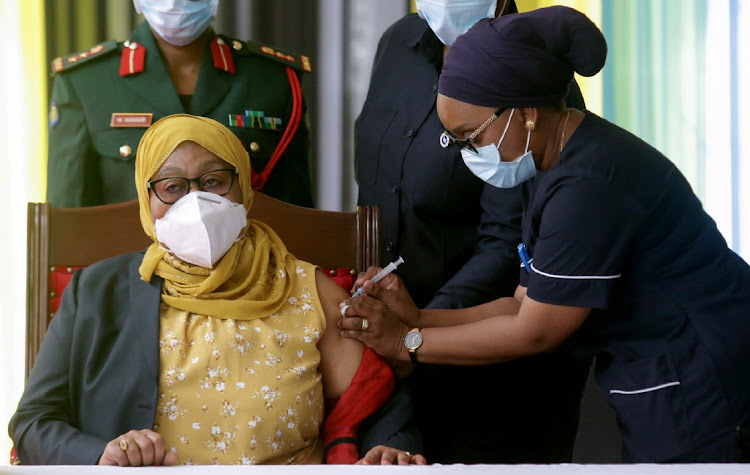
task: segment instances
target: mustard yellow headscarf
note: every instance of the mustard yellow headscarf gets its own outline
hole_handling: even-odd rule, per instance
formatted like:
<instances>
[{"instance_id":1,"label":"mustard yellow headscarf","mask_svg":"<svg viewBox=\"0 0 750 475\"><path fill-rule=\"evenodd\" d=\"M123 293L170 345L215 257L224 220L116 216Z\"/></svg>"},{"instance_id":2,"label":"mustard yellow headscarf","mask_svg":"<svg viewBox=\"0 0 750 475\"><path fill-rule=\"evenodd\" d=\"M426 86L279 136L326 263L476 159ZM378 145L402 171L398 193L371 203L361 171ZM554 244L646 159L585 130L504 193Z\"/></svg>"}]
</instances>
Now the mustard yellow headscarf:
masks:
<instances>
[{"instance_id":1,"label":"mustard yellow headscarf","mask_svg":"<svg viewBox=\"0 0 750 475\"><path fill-rule=\"evenodd\" d=\"M144 231L155 241L147 250L139 270L142 280L150 281L154 273L163 278L162 301L178 309L212 317L248 320L265 317L279 309L290 293L295 259L286 249L279 237L266 225L257 221L249 221L244 237L233 245L212 270L180 261L159 247L150 210L150 197L147 184L174 150L185 141L195 142L239 170L238 178L245 208L249 210L253 200L253 192L250 185L250 168L249 157L236 136L222 124L211 119L183 114L167 116L153 124L140 140L135 163L135 178L140 210L140 218Z\"/></svg>"}]
</instances>

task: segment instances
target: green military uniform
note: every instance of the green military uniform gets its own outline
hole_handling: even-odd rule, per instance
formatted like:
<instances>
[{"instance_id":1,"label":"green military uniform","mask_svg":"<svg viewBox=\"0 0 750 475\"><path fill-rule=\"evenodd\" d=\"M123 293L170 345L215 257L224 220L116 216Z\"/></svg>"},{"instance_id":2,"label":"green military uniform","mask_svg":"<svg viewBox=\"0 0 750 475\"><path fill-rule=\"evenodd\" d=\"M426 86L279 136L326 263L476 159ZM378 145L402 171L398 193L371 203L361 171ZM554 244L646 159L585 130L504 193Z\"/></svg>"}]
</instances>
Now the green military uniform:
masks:
<instances>
[{"instance_id":1,"label":"green military uniform","mask_svg":"<svg viewBox=\"0 0 750 475\"><path fill-rule=\"evenodd\" d=\"M289 54L259 43L240 41L220 35L209 43L203 57L193 97L179 97L167 72L149 25L144 21L133 32L129 40L121 44L111 40L86 51L54 60L55 75L49 121L49 147L47 200L55 207L80 207L120 202L136 198L134 183L134 162L138 144L148 125L165 116L177 113L188 113L212 118L227 126L239 137L249 154L254 172L259 172L265 168L288 125L293 108L293 94L287 67L293 68L297 78L310 69L309 60L304 56ZM313 207L309 159L309 130L304 117L288 146L268 177L262 191L272 196L297 205Z\"/></svg>"}]
</instances>

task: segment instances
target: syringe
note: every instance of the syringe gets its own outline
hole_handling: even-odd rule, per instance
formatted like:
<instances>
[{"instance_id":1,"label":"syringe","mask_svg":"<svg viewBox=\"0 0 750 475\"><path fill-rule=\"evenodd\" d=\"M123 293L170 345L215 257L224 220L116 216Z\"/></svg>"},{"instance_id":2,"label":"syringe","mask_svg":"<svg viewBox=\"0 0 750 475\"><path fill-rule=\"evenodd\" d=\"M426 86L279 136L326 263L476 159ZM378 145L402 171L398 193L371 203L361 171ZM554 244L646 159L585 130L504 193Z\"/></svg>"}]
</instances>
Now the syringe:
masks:
<instances>
[{"instance_id":1,"label":"syringe","mask_svg":"<svg viewBox=\"0 0 750 475\"><path fill-rule=\"evenodd\" d=\"M372 278L370 280L374 283L379 281L387 275L394 271L398 265L402 264L404 261L402 257L399 257L397 260L390 263L383 269L379 272ZM364 293L364 287L360 287L352 296L352 298L356 297Z\"/></svg>"}]
</instances>

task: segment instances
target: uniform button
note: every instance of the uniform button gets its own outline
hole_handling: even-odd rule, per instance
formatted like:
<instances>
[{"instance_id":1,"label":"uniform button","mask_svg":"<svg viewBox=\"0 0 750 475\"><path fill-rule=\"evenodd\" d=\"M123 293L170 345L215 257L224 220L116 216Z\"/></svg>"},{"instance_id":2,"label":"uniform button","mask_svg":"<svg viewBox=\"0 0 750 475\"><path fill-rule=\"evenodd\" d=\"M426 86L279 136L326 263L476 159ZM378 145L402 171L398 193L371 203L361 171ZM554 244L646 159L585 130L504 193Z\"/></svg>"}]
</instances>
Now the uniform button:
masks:
<instances>
[{"instance_id":1,"label":"uniform button","mask_svg":"<svg viewBox=\"0 0 750 475\"><path fill-rule=\"evenodd\" d=\"M217 39L217 43L220 45L224 45L225 43L222 38L218 37Z\"/></svg>"},{"instance_id":2,"label":"uniform button","mask_svg":"<svg viewBox=\"0 0 750 475\"><path fill-rule=\"evenodd\" d=\"M393 186L391 191L395 194L398 193L399 189L399 187L397 186Z\"/></svg>"},{"instance_id":3,"label":"uniform button","mask_svg":"<svg viewBox=\"0 0 750 475\"><path fill-rule=\"evenodd\" d=\"M435 92L438 90L438 84L435 84L432 89L434 93Z\"/></svg>"},{"instance_id":4,"label":"uniform button","mask_svg":"<svg viewBox=\"0 0 750 475\"><path fill-rule=\"evenodd\" d=\"M137 49L138 45L138 43L136 42L132 42L127 46L132 50L133 50Z\"/></svg>"},{"instance_id":5,"label":"uniform button","mask_svg":"<svg viewBox=\"0 0 750 475\"><path fill-rule=\"evenodd\" d=\"M393 251L394 247L394 246L393 242L388 242L385 247L386 251L390 252Z\"/></svg>"},{"instance_id":6,"label":"uniform button","mask_svg":"<svg viewBox=\"0 0 750 475\"><path fill-rule=\"evenodd\" d=\"M250 146L250 150L255 153L257 153L260 149L260 147L258 143L256 142L251 142Z\"/></svg>"},{"instance_id":7,"label":"uniform button","mask_svg":"<svg viewBox=\"0 0 750 475\"><path fill-rule=\"evenodd\" d=\"M242 43L239 41L235 40L234 42L233 40L233 47L236 51L240 51L242 48Z\"/></svg>"},{"instance_id":8,"label":"uniform button","mask_svg":"<svg viewBox=\"0 0 750 475\"><path fill-rule=\"evenodd\" d=\"M133 148L128 145L123 145L119 148L119 152L121 156L125 158L130 156L132 153L132 149Z\"/></svg>"},{"instance_id":9,"label":"uniform button","mask_svg":"<svg viewBox=\"0 0 750 475\"><path fill-rule=\"evenodd\" d=\"M414 136L415 132L414 129L409 129L407 132L407 136L410 137Z\"/></svg>"},{"instance_id":10,"label":"uniform button","mask_svg":"<svg viewBox=\"0 0 750 475\"><path fill-rule=\"evenodd\" d=\"M329 270L329 274L332 278L333 277L337 276L337 269L331 269Z\"/></svg>"},{"instance_id":11,"label":"uniform button","mask_svg":"<svg viewBox=\"0 0 750 475\"><path fill-rule=\"evenodd\" d=\"M49 293L49 297L51 298L55 298L57 296L56 292L52 291Z\"/></svg>"},{"instance_id":12,"label":"uniform button","mask_svg":"<svg viewBox=\"0 0 750 475\"><path fill-rule=\"evenodd\" d=\"M129 48L130 42L129 40L126 40L123 45L124 47Z\"/></svg>"},{"instance_id":13,"label":"uniform button","mask_svg":"<svg viewBox=\"0 0 750 475\"><path fill-rule=\"evenodd\" d=\"M53 273L54 273L58 270L57 269L55 266L51 266L50 268L50 272Z\"/></svg>"}]
</instances>

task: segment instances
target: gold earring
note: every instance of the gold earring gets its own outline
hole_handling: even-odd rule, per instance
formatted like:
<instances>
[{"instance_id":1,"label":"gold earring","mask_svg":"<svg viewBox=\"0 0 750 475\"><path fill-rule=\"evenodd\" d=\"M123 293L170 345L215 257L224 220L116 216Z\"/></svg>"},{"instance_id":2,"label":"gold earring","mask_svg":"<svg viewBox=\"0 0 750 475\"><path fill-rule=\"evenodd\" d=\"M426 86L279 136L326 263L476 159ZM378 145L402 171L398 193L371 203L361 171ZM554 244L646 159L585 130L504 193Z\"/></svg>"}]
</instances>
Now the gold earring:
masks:
<instances>
[{"instance_id":1,"label":"gold earring","mask_svg":"<svg viewBox=\"0 0 750 475\"><path fill-rule=\"evenodd\" d=\"M527 120L525 124L525 128L530 131L533 131L535 128L535 122L532 120Z\"/></svg>"}]
</instances>

